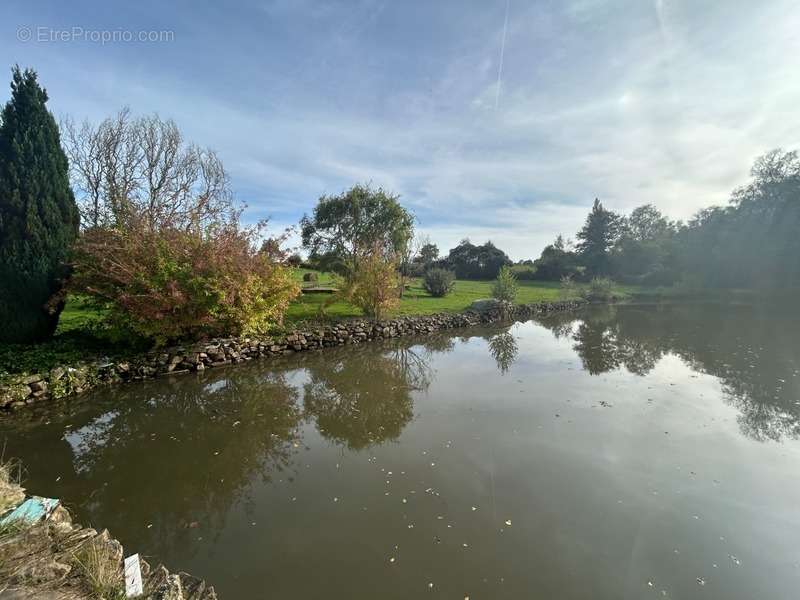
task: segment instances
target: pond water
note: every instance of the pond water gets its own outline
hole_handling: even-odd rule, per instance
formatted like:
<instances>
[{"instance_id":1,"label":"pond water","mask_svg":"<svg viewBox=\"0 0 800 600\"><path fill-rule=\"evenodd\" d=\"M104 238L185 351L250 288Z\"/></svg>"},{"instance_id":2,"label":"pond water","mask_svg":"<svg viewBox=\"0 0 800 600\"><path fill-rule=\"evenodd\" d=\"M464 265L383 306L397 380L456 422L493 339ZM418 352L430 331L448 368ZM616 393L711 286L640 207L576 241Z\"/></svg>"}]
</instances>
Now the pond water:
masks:
<instances>
[{"instance_id":1,"label":"pond water","mask_svg":"<svg viewBox=\"0 0 800 600\"><path fill-rule=\"evenodd\" d=\"M669 305L600 307L523 323L334 349L106 389L42 414L22 414L0 421L7 454L25 462L29 491L63 499L79 522L108 529L128 548L207 579L223 598L486 598L587 599L658 598L797 599L800 573L800 322L793 311L739 306Z\"/></svg>"}]
</instances>

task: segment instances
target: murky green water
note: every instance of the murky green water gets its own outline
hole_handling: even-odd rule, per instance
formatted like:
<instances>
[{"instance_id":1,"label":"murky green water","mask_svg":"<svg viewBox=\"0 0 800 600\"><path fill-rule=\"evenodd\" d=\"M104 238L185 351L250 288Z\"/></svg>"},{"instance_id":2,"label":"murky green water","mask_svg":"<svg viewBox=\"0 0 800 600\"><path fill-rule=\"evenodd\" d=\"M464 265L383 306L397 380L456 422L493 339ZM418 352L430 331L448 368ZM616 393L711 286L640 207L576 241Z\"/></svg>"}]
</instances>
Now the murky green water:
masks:
<instances>
[{"instance_id":1,"label":"murky green water","mask_svg":"<svg viewBox=\"0 0 800 600\"><path fill-rule=\"evenodd\" d=\"M627 307L551 316L542 321L324 351L105 390L47 415L0 421L0 435L8 441L6 453L24 460L31 492L63 498L81 522L110 529L131 550L157 557L171 568L205 576L225 598L468 598L605 599L637 598L797 599L800 575L800 320L792 311L716 306Z\"/></svg>"}]
</instances>

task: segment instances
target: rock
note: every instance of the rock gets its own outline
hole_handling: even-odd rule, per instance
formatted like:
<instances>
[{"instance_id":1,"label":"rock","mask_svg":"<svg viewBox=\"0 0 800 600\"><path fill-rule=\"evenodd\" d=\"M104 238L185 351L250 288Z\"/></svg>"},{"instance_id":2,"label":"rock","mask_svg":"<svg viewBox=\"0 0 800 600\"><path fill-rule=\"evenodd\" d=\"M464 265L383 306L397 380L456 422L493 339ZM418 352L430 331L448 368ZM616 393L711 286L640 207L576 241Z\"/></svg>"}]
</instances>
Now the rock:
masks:
<instances>
[{"instance_id":1,"label":"rock","mask_svg":"<svg viewBox=\"0 0 800 600\"><path fill-rule=\"evenodd\" d=\"M47 389L48 385L46 381L40 381L35 381L28 385L33 393L44 393Z\"/></svg>"},{"instance_id":2,"label":"rock","mask_svg":"<svg viewBox=\"0 0 800 600\"><path fill-rule=\"evenodd\" d=\"M475 301L470 305L469 310L480 313L485 313L490 311L499 310L510 307L510 303L505 302L492 298L480 299Z\"/></svg>"}]
</instances>

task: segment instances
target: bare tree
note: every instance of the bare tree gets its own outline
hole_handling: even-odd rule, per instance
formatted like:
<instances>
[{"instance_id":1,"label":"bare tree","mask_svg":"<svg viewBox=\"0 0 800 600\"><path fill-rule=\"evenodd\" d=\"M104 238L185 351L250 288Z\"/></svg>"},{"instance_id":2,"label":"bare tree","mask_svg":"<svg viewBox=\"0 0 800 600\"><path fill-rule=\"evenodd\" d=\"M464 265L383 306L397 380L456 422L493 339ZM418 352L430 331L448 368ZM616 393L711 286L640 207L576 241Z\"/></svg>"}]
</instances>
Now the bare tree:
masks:
<instances>
[{"instance_id":1,"label":"bare tree","mask_svg":"<svg viewBox=\"0 0 800 600\"><path fill-rule=\"evenodd\" d=\"M63 133L63 145L69 160L70 174L74 187L83 194L79 204L82 223L86 226L96 227L105 221L105 215L101 213L105 207L103 189L105 182L105 162L103 158L103 143L101 131L85 119L79 126L69 117L62 122L61 129Z\"/></svg>"},{"instance_id":2,"label":"bare tree","mask_svg":"<svg viewBox=\"0 0 800 600\"><path fill-rule=\"evenodd\" d=\"M225 222L239 215L230 198L229 179L220 159L212 150L184 143L183 137L175 122L153 115L134 119L126 108L95 126L86 120L78 127L70 118L64 121L64 146L70 159L73 184L84 196L80 199L85 224L91 227L104 226L122 226L134 219L150 229L171 228L201 230L213 222Z\"/></svg>"}]
</instances>

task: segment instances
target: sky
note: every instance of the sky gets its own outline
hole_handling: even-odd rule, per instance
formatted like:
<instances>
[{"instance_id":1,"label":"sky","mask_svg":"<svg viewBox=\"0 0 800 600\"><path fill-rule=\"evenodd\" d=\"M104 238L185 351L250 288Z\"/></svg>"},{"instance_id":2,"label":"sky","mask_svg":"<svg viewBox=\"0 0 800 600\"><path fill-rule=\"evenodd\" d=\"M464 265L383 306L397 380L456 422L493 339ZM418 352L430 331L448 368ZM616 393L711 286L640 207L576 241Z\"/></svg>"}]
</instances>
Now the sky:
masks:
<instances>
[{"instance_id":1,"label":"sky","mask_svg":"<svg viewBox=\"0 0 800 600\"><path fill-rule=\"evenodd\" d=\"M217 151L229 171L236 196L247 204L246 220L269 217L277 230L295 224L323 194L336 194L361 181L401 194L401 202L417 216L417 228L445 251L466 237L477 243L490 239L515 259L534 258L558 233L574 238L595 198L623 213L649 202L674 219L688 219L698 208L726 202L732 189L746 182L753 159L773 148L800 149L800 5L795 1L709 0L394 0L250 0L237 2L73 0L69 1L4 0L0 8L0 52L9 68L14 63L37 70L55 116L99 120L128 105L135 114L154 113L176 120L187 139Z\"/></svg>"}]
</instances>

